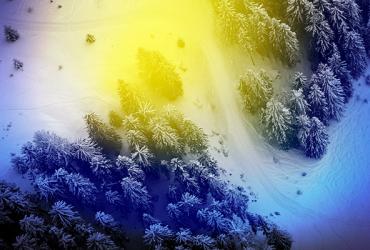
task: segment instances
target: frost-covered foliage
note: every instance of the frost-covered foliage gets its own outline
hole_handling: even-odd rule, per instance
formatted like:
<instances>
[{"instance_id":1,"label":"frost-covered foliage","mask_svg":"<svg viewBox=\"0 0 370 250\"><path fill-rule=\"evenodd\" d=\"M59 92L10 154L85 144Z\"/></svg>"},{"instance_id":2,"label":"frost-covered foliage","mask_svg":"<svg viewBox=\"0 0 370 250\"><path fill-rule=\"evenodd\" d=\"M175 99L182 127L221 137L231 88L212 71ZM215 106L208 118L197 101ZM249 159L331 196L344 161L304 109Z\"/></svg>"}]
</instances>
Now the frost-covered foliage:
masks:
<instances>
[{"instance_id":1,"label":"frost-covered foliage","mask_svg":"<svg viewBox=\"0 0 370 250\"><path fill-rule=\"evenodd\" d=\"M70 226L73 222L77 220L79 218L75 215L77 214L76 212L72 210L72 206L67 204L63 201L57 201L51 208L49 214L54 222L63 226Z\"/></svg>"},{"instance_id":2,"label":"frost-covered foliage","mask_svg":"<svg viewBox=\"0 0 370 250\"><path fill-rule=\"evenodd\" d=\"M256 72L249 69L243 76L240 80L239 85L239 90L241 94L243 103L245 110L253 114L254 114L264 108L265 108L266 104L271 97L273 92L272 87L272 80L265 71Z\"/></svg>"},{"instance_id":3,"label":"frost-covered foliage","mask_svg":"<svg viewBox=\"0 0 370 250\"><path fill-rule=\"evenodd\" d=\"M287 24L281 22L280 20L270 17L266 10L260 5L248 1L244 1L244 4L237 4L238 1L230 0L217 0L215 3L215 7L218 25L222 35L226 41L232 44L239 44L252 58L255 51L263 55L268 55L270 52L290 65L294 65L297 61L299 49L299 44L296 35Z\"/></svg>"},{"instance_id":4,"label":"frost-covered foliage","mask_svg":"<svg viewBox=\"0 0 370 250\"><path fill-rule=\"evenodd\" d=\"M310 108L309 109L309 105L303 93L303 89L301 88L297 89L299 90L292 89L290 93L288 102L289 106L288 106L293 116L293 117L297 117L300 115L304 115L309 112Z\"/></svg>"},{"instance_id":5,"label":"frost-covered foliage","mask_svg":"<svg viewBox=\"0 0 370 250\"><path fill-rule=\"evenodd\" d=\"M301 89L306 89L307 85L307 81L308 81L307 77L301 72L296 72L292 77L290 80L292 88L296 90Z\"/></svg>"},{"instance_id":6,"label":"frost-covered foliage","mask_svg":"<svg viewBox=\"0 0 370 250\"><path fill-rule=\"evenodd\" d=\"M183 95L182 81L181 77L176 71L175 66L168 61L160 52L156 51L151 51L140 48L137 55L138 61L138 67L142 78L150 89L158 94L170 100L174 100Z\"/></svg>"},{"instance_id":7,"label":"frost-covered foliage","mask_svg":"<svg viewBox=\"0 0 370 250\"><path fill-rule=\"evenodd\" d=\"M303 127L300 133L300 141L302 145L307 156L314 158L321 158L326 151L327 146L329 142L328 135L325 127L323 123L317 118L313 117L308 124Z\"/></svg>"},{"instance_id":8,"label":"frost-covered foliage","mask_svg":"<svg viewBox=\"0 0 370 250\"><path fill-rule=\"evenodd\" d=\"M161 248L165 241L171 239L173 236L173 232L169 229L167 225L165 226L164 226L159 223L157 224L153 224L148 227L150 228L145 229L144 240L146 244L153 246L157 249L161 249Z\"/></svg>"},{"instance_id":9,"label":"frost-covered foliage","mask_svg":"<svg viewBox=\"0 0 370 250\"><path fill-rule=\"evenodd\" d=\"M97 249L120 249L124 243L122 229L134 227L143 232L142 244L138 244L137 249L150 247L160 249L212 249L221 248L240 249L255 246L257 235L263 234L266 241L270 235L270 231L262 229L262 220L271 229L276 226L248 212L249 195L242 187L235 187L222 180L222 170L208 152L207 137L202 130L176 110L170 107L158 110L150 104L144 104L138 99L138 110L131 112L123 110L116 114L122 117L122 126L108 127L93 117L93 123L97 123L98 132L90 133L88 138L72 142L48 132L38 132L33 140L24 146L20 155L13 158L13 165L20 173L29 178L34 189L34 196L38 203L48 210L42 213L28 213L18 217L16 221L20 221L18 238L8 243L17 245L27 244L34 249L45 242L34 238L42 233L51 239L53 248L72 249L77 247ZM123 149L119 155L111 147L104 147L95 138L111 138L115 132L122 139ZM144 140L130 144L128 131L133 131L143 134ZM26 203L21 206L12 206L12 213L29 209L30 205ZM13 221L6 212L0 212L0 218L5 221ZM84 223L85 216L89 218L91 224ZM167 213L156 213L163 207Z\"/></svg>"},{"instance_id":10,"label":"frost-covered foliage","mask_svg":"<svg viewBox=\"0 0 370 250\"><path fill-rule=\"evenodd\" d=\"M109 114L109 122L111 126L117 128L121 128L123 123L122 118L119 113L118 113L114 111L110 111Z\"/></svg>"},{"instance_id":11,"label":"frost-covered foliage","mask_svg":"<svg viewBox=\"0 0 370 250\"><path fill-rule=\"evenodd\" d=\"M119 81L118 94L120 99L121 109L126 116L135 112L139 109L139 101L140 97L139 96L128 83L125 82L121 80Z\"/></svg>"},{"instance_id":12,"label":"frost-covered foliage","mask_svg":"<svg viewBox=\"0 0 370 250\"><path fill-rule=\"evenodd\" d=\"M98 250L109 249L119 249L111 239L110 237L102 233L98 232L97 232L90 235L87 240L87 245L88 249Z\"/></svg>"},{"instance_id":13,"label":"frost-covered foliage","mask_svg":"<svg viewBox=\"0 0 370 250\"><path fill-rule=\"evenodd\" d=\"M265 133L269 139L280 144L287 144L285 130L292 133L290 146L301 147L303 131L307 130L307 126L302 124L304 120L316 118L320 122L328 126L332 120L339 121L345 109L345 105L353 94L352 80L361 77L368 65L366 53L370 54L370 35L367 34L370 29L370 5L367 1L345 0L332 1L328 0L299 0L271 1L256 0L257 5L249 1L227 0L218 0L216 6L220 28L227 31L227 38L234 33L234 38L239 38L239 42L248 43L244 46L248 51L250 55L259 50L260 46L265 47L267 41L282 49L284 44L283 40L289 41L291 49L279 51L289 57L295 49L294 35L282 32L285 25L269 15L277 15L283 20L287 20L298 37L302 38L303 44L309 43L307 54L310 61L313 73L309 80L302 72L296 72L289 80L289 89L276 88L281 92L273 91L271 79L265 86L258 75L257 70L249 71L242 78L239 84L239 88L245 110L253 115L258 114L262 122ZM277 97L281 104L278 109L270 105L270 112L266 112L269 108L267 103L275 102L270 100ZM306 153L309 157L319 158L315 155L322 155L322 153ZM273 115L267 116L274 110L281 110ZM247 32L248 27L253 30L254 34ZM321 152L325 152L318 145L317 150ZM316 146L312 145L309 151L313 151ZM275 57L282 58L273 53ZM280 12L285 9L285 14ZM257 4L262 3L263 7Z\"/></svg>"},{"instance_id":14,"label":"frost-covered foliage","mask_svg":"<svg viewBox=\"0 0 370 250\"><path fill-rule=\"evenodd\" d=\"M112 152L116 153L117 151L119 154L121 147L121 139L119 135L110 127L101 120L96 114L92 113L85 115L85 119L89 136L93 142L94 142L101 147L107 152Z\"/></svg>"},{"instance_id":15,"label":"frost-covered foliage","mask_svg":"<svg viewBox=\"0 0 370 250\"><path fill-rule=\"evenodd\" d=\"M350 31L344 35L344 39L343 48L344 57L348 65L353 77L357 79L364 73L367 67L367 57L363 39L362 39L361 35L354 31Z\"/></svg>"},{"instance_id":16,"label":"frost-covered foliage","mask_svg":"<svg viewBox=\"0 0 370 250\"><path fill-rule=\"evenodd\" d=\"M144 209L148 209L150 205L150 196L147 191L145 186L144 188L142 184L143 183L141 183L130 177L126 177L122 179L121 184L122 189L124 197L129 200L131 204L135 207Z\"/></svg>"},{"instance_id":17,"label":"frost-covered foliage","mask_svg":"<svg viewBox=\"0 0 370 250\"><path fill-rule=\"evenodd\" d=\"M110 231L98 231L98 228L91 225L72 208L73 207L63 201L59 201L50 206L42 202L35 196L31 194L25 194L13 185L4 182L0 182L0 234L2 238L1 245L1 249L64 249L87 248L91 247L91 239L97 234L106 234L109 239L109 244L105 246L116 246L123 247L123 234L119 233L114 234ZM105 247L97 249L108 249Z\"/></svg>"},{"instance_id":18,"label":"frost-covered foliage","mask_svg":"<svg viewBox=\"0 0 370 250\"><path fill-rule=\"evenodd\" d=\"M347 102L352 95L353 92L352 81L350 74L350 72L345 61L343 61L339 51L334 47L332 56L328 59L328 64L331 69L336 77L340 80L343 91L345 95L345 101Z\"/></svg>"},{"instance_id":19,"label":"frost-covered foliage","mask_svg":"<svg viewBox=\"0 0 370 250\"><path fill-rule=\"evenodd\" d=\"M313 52L312 60L316 63L328 63L327 58L334 52L335 54L338 47L340 53L346 62L353 77L358 78L364 71L367 65L365 45L363 37L366 23L362 19L361 12L366 10L361 10L357 2L353 0L330 1L326 0L316 0L312 1L306 0L288 0L287 9L287 13L290 23L300 32L304 32L310 33Z\"/></svg>"},{"instance_id":20,"label":"frost-covered foliage","mask_svg":"<svg viewBox=\"0 0 370 250\"><path fill-rule=\"evenodd\" d=\"M309 93L307 98L310 105L310 112L311 116L314 116L318 118L322 121L326 123L328 121L329 117L328 104L327 104L325 96L322 90L318 85L314 83L309 89Z\"/></svg>"},{"instance_id":21,"label":"frost-covered foliage","mask_svg":"<svg viewBox=\"0 0 370 250\"><path fill-rule=\"evenodd\" d=\"M328 110L329 119L334 119L339 120L342 114L344 107L344 93L342 88L341 83L335 76L330 67L324 64L320 64L316 73L312 76L311 80L311 84L317 84L322 89L327 104Z\"/></svg>"},{"instance_id":22,"label":"frost-covered foliage","mask_svg":"<svg viewBox=\"0 0 370 250\"><path fill-rule=\"evenodd\" d=\"M292 120L292 116L290 111L282 103L277 100L273 98L267 104L265 109L263 110L261 118L261 122L264 127L266 135L271 141L275 142L284 147L289 143L289 139L291 131Z\"/></svg>"}]
</instances>

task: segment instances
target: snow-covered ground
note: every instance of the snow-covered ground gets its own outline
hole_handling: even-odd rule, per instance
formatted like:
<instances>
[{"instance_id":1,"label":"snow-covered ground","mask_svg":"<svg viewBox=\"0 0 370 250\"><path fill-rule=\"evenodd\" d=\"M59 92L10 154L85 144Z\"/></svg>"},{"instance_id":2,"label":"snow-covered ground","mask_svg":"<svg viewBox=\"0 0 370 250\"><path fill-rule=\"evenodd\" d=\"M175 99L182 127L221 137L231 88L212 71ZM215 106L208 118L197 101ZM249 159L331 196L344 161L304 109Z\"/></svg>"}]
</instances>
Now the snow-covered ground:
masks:
<instances>
[{"instance_id":1,"label":"snow-covered ground","mask_svg":"<svg viewBox=\"0 0 370 250\"><path fill-rule=\"evenodd\" d=\"M164 1L170 5L166 11L150 0L130 2L124 5L118 1L101 1L67 1L61 9L44 1L1 2L0 25L11 24L21 32L22 37L16 44L7 44L1 39L0 47L0 176L9 179L9 153L18 151L20 145L31 138L34 131L41 129L52 130L65 137L73 138L85 135L82 116L87 112L94 111L104 116L116 103L115 86L113 82L120 78L136 79L132 64L137 47L144 46L160 50L178 66L184 80L185 93L184 98L175 104L191 119L200 125L211 137L212 151L220 164L232 174L229 178L231 182L251 188L258 196L258 202L251 204L252 210L264 215L279 213L270 218L293 235L295 249L364 249L370 242L368 235L370 228L370 194L370 158L367 146L370 139L370 104L365 103L366 97L370 102L370 87L356 84L356 95L349 104L344 118L330 127L330 144L327 155L320 161L309 160L297 152L286 152L277 150L266 144L242 113L236 89L239 75L252 64L235 50L223 48L217 41L213 29L212 12L208 3L193 0L178 2ZM287 70L276 62L255 58L257 68L263 67L276 73L280 71L284 75ZM24 72L14 72L12 65L13 57L24 62ZM85 35L90 32L97 36L97 42L89 47L84 41ZM145 27L133 33L126 27L132 24ZM186 44L185 49L179 49L175 44L180 37ZM34 9L30 14L26 11L30 6ZM123 55L113 56L118 51Z\"/></svg>"}]
</instances>

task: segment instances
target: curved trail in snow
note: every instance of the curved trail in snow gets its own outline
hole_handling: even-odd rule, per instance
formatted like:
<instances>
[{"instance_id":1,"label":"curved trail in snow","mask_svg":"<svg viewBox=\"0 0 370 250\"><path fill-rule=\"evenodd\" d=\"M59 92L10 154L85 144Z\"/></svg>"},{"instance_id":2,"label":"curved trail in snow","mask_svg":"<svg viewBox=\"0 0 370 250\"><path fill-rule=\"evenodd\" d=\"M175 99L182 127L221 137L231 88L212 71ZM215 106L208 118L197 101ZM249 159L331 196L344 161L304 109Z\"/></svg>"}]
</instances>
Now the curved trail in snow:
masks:
<instances>
[{"instance_id":1,"label":"curved trail in snow","mask_svg":"<svg viewBox=\"0 0 370 250\"><path fill-rule=\"evenodd\" d=\"M271 219L293 235L295 249L362 249L361 243L370 245L368 234L370 230L370 207L368 190L370 190L370 158L367 150L370 139L370 104L363 103L366 97L370 101L370 88L365 86L356 86L356 94L360 95L360 101L355 96L348 105L345 117L338 123L330 127L330 144L327 155L320 161L308 160L295 151L286 152L278 150L267 144L245 118L241 109L235 84L239 77L232 69L233 65L216 42L211 26L200 40L200 45L204 55L211 80L211 90L217 103L215 112L208 112L200 125L204 127L211 127L221 131L227 138L225 142L229 150L229 157L214 154L220 165L234 175L228 177L233 183L244 186L249 185L258 197L258 202L250 205L252 210L263 215L279 212L281 216L275 216ZM0 159L11 150L17 151L18 146L30 138L36 129L52 129L61 135L80 136L84 132L82 118L86 111L96 111L105 114L106 108L113 101L92 89L100 84L94 79L89 78L89 67L94 68L93 57L86 57L87 67L82 69L79 60L72 61L67 53L58 53L65 50L63 42L65 30L74 35L90 30L118 27L116 16L94 15L101 14L101 10L85 10L83 5L74 1L67 13L52 21L34 16L34 19L22 12L27 6L24 0L15 13L23 13L24 18L17 19L8 15L0 17L0 23L8 22L31 34L32 43L43 44L52 43L53 53L30 53L27 47L11 51L12 55L0 55L9 58L16 56L24 59L26 70L15 77L20 83L10 81L8 86L8 69L0 63L0 74L5 77L4 85L0 85L0 90L14 91L14 96L0 100L0 107L1 122L14 122L14 132L0 147ZM43 59L55 67L62 62L68 62L66 73L58 75L51 66L40 63ZM52 31L61 36L60 41L52 36L48 37L41 35ZM76 49L76 58L85 56L91 52ZM239 174L246 174L246 184L240 180ZM29 108L31 111L20 116L18 112ZM205 16L203 21L207 22L208 9L204 9ZM80 71L85 70L83 77L79 78ZM302 177L302 172L306 172L308 176ZM302 195L296 195L298 190L302 191ZM209 8L205 3L201 8ZM207 124L214 120L216 124ZM76 86L75 81L82 84ZM272 158L277 158L276 164Z\"/></svg>"},{"instance_id":2,"label":"curved trail in snow","mask_svg":"<svg viewBox=\"0 0 370 250\"><path fill-rule=\"evenodd\" d=\"M370 229L370 220L356 215L351 209L336 213L331 209L325 209L326 202L340 207L350 201L352 196L340 195L343 190L350 189L353 182L360 181L361 174L350 177L347 173L356 172L355 167L359 167L359 172L368 173L369 167L366 163L366 153L355 149L355 141L364 139L360 137L362 133L369 134L370 130L358 129L353 124L361 126L356 119L364 113L363 104L352 101L349 105L344 120L330 127L331 137L331 143L327 155L320 161L314 161L306 159L296 152L286 152L275 149L263 141L251 124L246 121L242 112L237 94L236 87L233 83L237 82L227 70L225 59L215 41L209 40L204 48L210 67L210 71L213 79L212 86L215 92L221 115L224 119L225 132L228 138L227 142L230 152L229 157L225 159L218 159L222 166L234 173L233 181L240 184L239 175L245 172L249 178L247 182L258 195L261 204L257 206L256 212L264 211L266 215L278 211L285 216L290 215L285 224L283 219L277 218L278 223L288 226L296 240L302 240L302 233L309 233L308 227L317 234L316 244L311 245L300 243L294 246L298 249L323 249L327 248L346 249L356 246L354 240L348 241L345 233L340 231L345 227L361 228L366 231ZM313 176L301 188L308 188L307 192L303 189L303 196L310 196L310 202L301 203L295 192L300 188L300 180L290 180L288 178L295 175L299 179L302 172L306 172ZM324 194L326 200L321 210L319 201L315 201L315 196L319 200L321 194L316 191L310 194L310 189L314 185L315 189ZM299 231L299 235L295 234L294 229L297 224L301 224L303 232ZM369 240L362 235L358 235L351 238L359 237L363 242L357 242L358 245ZM346 140L347 146L343 148L343 139L347 136L351 136L352 140ZM368 215L370 209L366 208L360 209L362 215ZM352 199L363 200L367 198L354 195ZM358 193L357 187L346 193ZM356 163L356 156L365 160ZM278 163L273 163L273 157L278 157ZM321 227L321 223L327 223L327 228ZM343 161L352 164L344 166ZM369 188L369 185L363 185L363 188ZM361 127L366 127L366 121ZM363 178L366 183L369 178ZM329 243L324 241L333 241Z\"/></svg>"}]
</instances>

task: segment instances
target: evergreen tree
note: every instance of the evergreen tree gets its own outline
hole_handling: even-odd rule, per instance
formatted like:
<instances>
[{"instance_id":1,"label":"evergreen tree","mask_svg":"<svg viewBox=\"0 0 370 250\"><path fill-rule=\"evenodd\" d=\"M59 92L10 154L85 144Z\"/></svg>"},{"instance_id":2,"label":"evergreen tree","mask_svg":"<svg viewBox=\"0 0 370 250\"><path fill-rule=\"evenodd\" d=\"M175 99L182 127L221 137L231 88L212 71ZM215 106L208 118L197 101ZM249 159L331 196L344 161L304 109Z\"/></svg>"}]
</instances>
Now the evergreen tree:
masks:
<instances>
[{"instance_id":1,"label":"evergreen tree","mask_svg":"<svg viewBox=\"0 0 370 250\"><path fill-rule=\"evenodd\" d=\"M153 156L150 152L148 148L146 146L140 147L136 146L134 151L131 155L131 157L136 163L145 168L150 166L153 158Z\"/></svg>"},{"instance_id":2,"label":"evergreen tree","mask_svg":"<svg viewBox=\"0 0 370 250\"><path fill-rule=\"evenodd\" d=\"M273 98L267 103L266 107L263 111L261 117L261 121L265 132L268 138L272 141L284 147L288 145L290 135L291 131L292 119L291 113L288 108L287 108L280 102Z\"/></svg>"},{"instance_id":3,"label":"evergreen tree","mask_svg":"<svg viewBox=\"0 0 370 250\"><path fill-rule=\"evenodd\" d=\"M150 196L148 193L147 189L139 182L129 177L124 177L121 182L121 186L123 191L124 198L126 198L134 207L139 209L146 210L149 208L150 204Z\"/></svg>"},{"instance_id":4,"label":"evergreen tree","mask_svg":"<svg viewBox=\"0 0 370 250\"><path fill-rule=\"evenodd\" d=\"M87 125L87 128L89 136L95 143L101 147L102 147L105 152L113 152L118 154L120 152L121 146L121 139L119 135L110 127L103 122L96 114L92 113L85 115L85 121Z\"/></svg>"},{"instance_id":5,"label":"evergreen tree","mask_svg":"<svg viewBox=\"0 0 370 250\"><path fill-rule=\"evenodd\" d=\"M339 2L341 2L342 10L344 13L347 19L347 22L351 30L357 31L360 29L361 25L361 10L359 6L356 2L357 1L349 0L343 0Z\"/></svg>"},{"instance_id":6,"label":"evergreen tree","mask_svg":"<svg viewBox=\"0 0 370 250\"><path fill-rule=\"evenodd\" d=\"M110 111L109 114L109 122L112 127L117 128L121 128L122 126L122 118L118 113L114 111Z\"/></svg>"},{"instance_id":7,"label":"evergreen tree","mask_svg":"<svg viewBox=\"0 0 370 250\"><path fill-rule=\"evenodd\" d=\"M307 100L310 106L310 115L318 118L325 123L327 123L330 117L328 107L325 96L321 88L315 83L313 83L310 88L309 93Z\"/></svg>"},{"instance_id":8,"label":"evergreen tree","mask_svg":"<svg viewBox=\"0 0 370 250\"><path fill-rule=\"evenodd\" d=\"M351 72L352 76L356 79L358 79L364 72L367 66L367 60L366 51L364 46L364 42L362 38L359 34L354 31L350 31L344 34L343 49L344 59L346 60L348 67Z\"/></svg>"},{"instance_id":9,"label":"evergreen tree","mask_svg":"<svg viewBox=\"0 0 370 250\"><path fill-rule=\"evenodd\" d=\"M154 119L149 122L149 124L150 130L152 134L152 138L154 145L154 146L159 152L169 154L169 155L178 153L180 149L181 145L180 145L178 136L177 135L175 130L169 126L169 125L165 120L161 119Z\"/></svg>"},{"instance_id":10,"label":"evergreen tree","mask_svg":"<svg viewBox=\"0 0 370 250\"><path fill-rule=\"evenodd\" d=\"M305 90L307 87L307 77L301 72L296 72L292 77L290 81L291 81L291 86L296 90L301 89Z\"/></svg>"},{"instance_id":11,"label":"evergreen tree","mask_svg":"<svg viewBox=\"0 0 370 250\"><path fill-rule=\"evenodd\" d=\"M167 225L165 226L162 225L158 223L159 224L154 224L149 226L149 228L145 229L144 240L145 243L157 249L161 249L164 242L165 241L172 238L173 234L172 230L169 229Z\"/></svg>"},{"instance_id":12,"label":"evergreen tree","mask_svg":"<svg viewBox=\"0 0 370 250\"><path fill-rule=\"evenodd\" d=\"M140 97L138 95L132 88L129 84L121 80L119 80L118 85L118 93L120 100L121 108L123 112L127 115L137 112L137 111L139 107L139 101Z\"/></svg>"},{"instance_id":13,"label":"evergreen tree","mask_svg":"<svg viewBox=\"0 0 370 250\"><path fill-rule=\"evenodd\" d=\"M216 0L216 9L215 7L217 17L218 25L218 26L221 30L223 36L226 41L230 43L233 43L237 41L239 30L240 30L241 22L242 15L236 11L233 0Z\"/></svg>"},{"instance_id":14,"label":"evergreen tree","mask_svg":"<svg viewBox=\"0 0 370 250\"><path fill-rule=\"evenodd\" d=\"M306 17L306 12L307 0L288 0L287 9L287 13L289 20L290 24L295 25L299 25L304 24Z\"/></svg>"},{"instance_id":15,"label":"evergreen tree","mask_svg":"<svg viewBox=\"0 0 370 250\"><path fill-rule=\"evenodd\" d=\"M109 214L107 214L101 211L97 211L95 215L95 220L102 226L106 228L112 228L116 226L116 223L113 217Z\"/></svg>"},{"instance_id":16,"label":"evergreen tree","mask_svg":"<svg viewBox=\"0 0 370 250\"><path fill-rule=\"evenodd\" d=\"M193 244L201 249L208 250L214 249L216 244L215 240L209 236L208 235L201 234L193 236Z\"/></svg>"},{"instance_id":17,"label":"evergreen tree","mask_svg":"<svg viewBox=\"0 0 370 250\"><path fill-rule=\"evenodd\" d=\"M272 80L268 76L266 72L262 71L257 73L249 69L240 80L239 87L239 91L240 91L245 110L250 113L254 114L264 108L265 108L267 102L272 96Z\"/></svg>"},{"instance_id":18,"label":"evergreen tree","mask_svg":"<svg viewBox=\"0 0 370 250\"><path fill-rule=\"evenodd\" d=\"M294 65L297 60L299 48L299 43L295 33L291 29L289 26L274 18L271 18L263 7L254 3L248 1L244 1L245 7L249 20L249 25L252 25L253 29L257 25L256 31L256 35L251 35L251 40L258 41L259 44L264 44L268 47L272 49L271 51L281 59L290 65ZM260 52L266 52L266 47L258 51Z\"/></svg>"},{"instance_id":19,"label":"evergreen tree","mask_svg":"<svg viewBox=\"0 0 370 250\"><path fill-rule=\"evenodd\" d=\"M97 232L90 235L87 240L87 244L86 245L88 249L96 250L109 249L119 249L111 239L110 237L102 233L98 232Z\"/></svg>"},{"instance_id":20,"label":"evergreen tree","mask_svg":"<svg viewBox=\"0 0 370 250\"><path fill-rule=\"evenodd\" d=\"M296 117L300 115L305 115L309 110L309 105L305 98L304 94L302 89L294 90L295 89L291 90L289 97L289 102L288 100L289 105L288 106L293 116Z\"/></svg>"},{"instance_id":21,"label":"evergreen tree","mask_svg":"<svg viewBox=\"0 0 370 250\"><path fill-rule=\"evenodd\" d=\"M150 51L139 48L137 57L138 59L138 65L141 76L147 85L152 90L156 92L160 95L170 100L174 100L183 95L182 80L176 70L175 66L170 63L163 55L156 51Z\"/></svg>"},{"instance_id":22,"label":"evergreen tree","mask_svg":"<svg viewBox=\"0 0 370 250\"><path fill-rule=\"evenodd\" d=\"M324 125L318 118L314 117L311 120L309 130L306 136L307 137L303 139L303 145L305 152L305 153L308 157L317 158L321 158L324 154L329 143L328 136L326 129Z\"/></svg>"},{"instance_id":23,"label":"evergreen tree","mask_svg":"<svg viewBox=\"0 0 370 250\"><path fill-rule=\"evenodd\" d=\"M50 215L54 223L57 223L63 226L69 226L74 222L79 219L77 212L76 212L72 210L72 206L67 204L63 201L56 201L49 212Z\"/></svg>"},{"instance_id":24,"label":"evergreen tree","mask_svg":"<svg viewBox=\"0 0 370 250\"><path fill-rule=\"evenodd\" d=\"M273 248L274 249L288 250L291 249L292 244L292 240L290 236L286 232L279 230L275 227L274 226L268 234L267 239L269 243Z\"/></svg>"},{"instance_id":25,"label":"evergreen tree","mask_svg":"<svg viewBox=\"0 0 370 250\"><path fill-rule=\"evenodd\" d=\"M329 118L339 120L343 112L344 106L344 95L341 83L334 75L332 71L328 66L324 64L320 64L316 74L317 74L317 78L314 81L320 86L323 91L326 101L328 109Z\"/></svg>"},{"instance_id":26,"label":"evergreen tree","mask_svg":"<svg viewBox=\"0 0 370 250\"><path fill-rule=\"evenodd\" d=\"M301 115L297 117L296 121L298 129L297 136L298 142L301 144L299 145L304 145L310 131L311 123L311 122L310 118L306 115Z\"/></svg>"},{"instance_id":27,"label":"evergreen tree","mask_svg":"<svg viewBox=\"0 0 370 250\"><path fill-rule=\"evenodd\" d=\"M334 47L332 56L329 58L328 63L329 66L337 78L340 80L341 84L345 97L345 102L348 102L349 98L351 97L353 92L352 81L346 62L341 59L341 56L339 52L336 47Z\"/></svg>"}]
</instances>

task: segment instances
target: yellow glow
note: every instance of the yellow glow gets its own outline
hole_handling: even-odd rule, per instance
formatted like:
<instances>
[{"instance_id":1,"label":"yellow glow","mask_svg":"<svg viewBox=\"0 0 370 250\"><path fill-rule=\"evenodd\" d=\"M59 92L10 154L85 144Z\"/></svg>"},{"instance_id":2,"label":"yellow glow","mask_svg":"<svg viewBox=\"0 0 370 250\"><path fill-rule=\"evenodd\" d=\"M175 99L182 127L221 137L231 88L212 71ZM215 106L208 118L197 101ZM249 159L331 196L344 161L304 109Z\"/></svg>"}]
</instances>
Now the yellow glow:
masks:
<instances>
[{"instance_id":1,"label":"yellow glow","mask_svg":"<svg viewBox=\"0 0 370 250\"><path fill-rule=\"evenodd\" d=\"M204 67L204 63L202 55L203 46L209 38L209 34L213 34L213 12L212 7L209 1L202 1L194 0L180 1L166 0L162 1L150 0L146 0L135 3L131 3L130 10L128 14L123 15L115 21L108 33L98 35L96 45L102 48L99 52L103 67L97 71L103 87L102 91L115 94L117 85L117 79L122 79L130 83L136 84L140 82L138 75L137 62L136 55L139 48L159 51L173 64L183 80L184 88L188 91L192 84L198 85L203 83L193 81L194 73L189 74L189 71L198 71ZM126 4L122 3L122 6L116 7L124 9Z\"/></svg>"}]
</instances>

